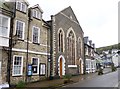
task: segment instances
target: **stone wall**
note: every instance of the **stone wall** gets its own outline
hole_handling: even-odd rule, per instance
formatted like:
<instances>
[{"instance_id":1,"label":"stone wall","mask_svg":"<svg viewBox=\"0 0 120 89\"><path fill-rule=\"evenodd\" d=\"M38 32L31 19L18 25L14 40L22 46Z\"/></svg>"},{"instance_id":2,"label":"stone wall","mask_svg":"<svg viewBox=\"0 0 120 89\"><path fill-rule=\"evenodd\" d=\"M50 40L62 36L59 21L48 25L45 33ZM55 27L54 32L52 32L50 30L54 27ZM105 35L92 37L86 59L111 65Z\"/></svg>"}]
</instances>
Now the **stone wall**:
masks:
<instances>
[{"instance_id":1,"label":"stone wall","mask_svg":"<svg viewBox=\"0 0 120 89\"><path fill-rule=\"evenodd\" d=\"M57 14L53 16L52 21L53 25L52 23L53 37L53 69L54 67L53 71L54 75L58 75L58 59L60 55L63 55L65 59L65 67L66 65L65 69L66 67L65 71L66 70L66 74L70 72L67 71L69 69L67 69L68 67L66 66L71 65L70 62L68 53L70 53L67 50L67 46L68 48L67 43L68 45L67 40L67 34L69 29L73 29L74 33L75 31L76 38L75 47L76 45L75 52L76 52L75 57L75 63L76 65L80 65L79 61L80 59L84 60L84 47L83 38L83 34L84 34L80 25L75 16L73 11L72 11L71 7L68 7ZM61 27L62 28L64 32L64 50L63 52L59 52L58 49L58 31ZM76 43L78 43L78 38L80 37L81 39L81 44L82 42L81 51L81 57L77 52L78 49L76 49L80 46ZM79 71L75 70L73 71L76 73ZM71 18L72 16L73 18L73 19ZM81 69L83 69L82 67Z\"/></svg>"}]
</instances>

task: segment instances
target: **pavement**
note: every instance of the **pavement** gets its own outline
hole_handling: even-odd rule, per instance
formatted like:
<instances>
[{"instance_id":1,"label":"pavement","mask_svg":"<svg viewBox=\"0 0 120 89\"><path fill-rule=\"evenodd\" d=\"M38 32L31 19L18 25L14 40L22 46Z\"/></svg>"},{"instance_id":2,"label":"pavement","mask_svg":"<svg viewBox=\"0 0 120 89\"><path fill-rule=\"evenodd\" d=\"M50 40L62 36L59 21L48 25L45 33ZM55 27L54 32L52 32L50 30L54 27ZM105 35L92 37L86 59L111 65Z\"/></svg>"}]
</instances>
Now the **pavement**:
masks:
<instances>
[{"instance_id":1,"label":"pavement","mask_svg":"<svg viewBox=\"0 0 120 89\"><path fill-rule=\"evenodd\" d=\"M97 76L93 78L84 80L85 81L80 81L76 83L70 84L62 87L65 87L66 89L70 87L74 88L77 87L81 88L84 87L88 87L88 89L91 87L91 89L98 89L96 88L103 89L107 89L105 88L109 89L113 89L118 87L118 70L116 70L116 71L105 74L98 76ZM59 87L61 88L59 89L65 89L63 88Z\"/></svg>"},{"instance_id":2,"label":"pavement","mask_svg":"<svg viewBox=\"0 0 120 89\"><path fill-rule=\"evenodd\" d=\"M108 67L103 69L103 74L109 73L112 72L111 67Z\"/></svg>"},{"instance_id":3,"label":"pavement","mask_svg":"<svg viewBox=\"0 0 120 89\"><path fill-rule=\"evenodd\" d=\"M49 88L53 88L54 87L55 88L60 87L65 85L67 85L63 83L64 81L64 79L54 79L52 80L46 80L38 82L32 83L27 84L26 87L37 87L46 88L44 87ZM91 78L93 78L101 75L98 75L97 71L96 73L92 73L83 75L72 76L71 80L74 81L71 83L74 83L85 80ZM111 68L104 68L103 71L104 74L110 73L111 72ZM69 84L70 84L70 83L69 82Z\"/></svg>"}]
</instances>

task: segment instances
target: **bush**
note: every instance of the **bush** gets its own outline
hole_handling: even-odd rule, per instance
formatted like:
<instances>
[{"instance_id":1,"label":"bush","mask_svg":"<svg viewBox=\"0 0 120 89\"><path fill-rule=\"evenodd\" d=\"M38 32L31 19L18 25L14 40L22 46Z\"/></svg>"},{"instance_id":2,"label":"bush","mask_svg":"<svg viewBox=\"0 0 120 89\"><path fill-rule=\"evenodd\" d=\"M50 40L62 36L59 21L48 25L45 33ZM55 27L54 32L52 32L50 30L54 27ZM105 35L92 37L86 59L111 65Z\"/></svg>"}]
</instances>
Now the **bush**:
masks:
<instances>
[{"instance_id":1,"label":"bush","mask_svg":"<svg viewBox=\"0 0 120 89\"><path fill-rule=\"evenodd\" d=\"M19 88L20 87L25 87L25 82L23 81L19 81L17 85L15 86Z\"/></svg>"},{"instance_id":2,"label":"bush","mask_svg":"<svg viewBox=\"0 0 120 89\"><path fill-rule=\"evenodd\" d=\"M111 68L112 72L115 71L116 71L116 67L114 67L114 63L112 66L111 64Z\"/></svg>"},{"instance_id":3,"label":"bush","mask_svg":"<svg viewBox=\"0 0 120 89\"><path fill-rule=\"evenodd\" d=\"M98 73L98 75L102 75L103 73L103 69L101 68L99 68Z\"/></svg>"},{"instance_id":4,"label":"bush","mask_svg":"<svg viewBox=\"0 0 120 89\"><path fill-rule=\"evenodd\" d=\"M72 75L70 74L68 74L64 76L64 84L72 82L71 77L72 79Z\"/></svg>"},{"instance_id":5,"label":"bush","mask_svg":"<svg viewBox=\"0 0 120 89\"><path fill-rule=\"evenodd\" d=\"M70 74L68 74L64 76L64 79L66 79L70 80L72 77L72 75Z\"/></svg>"},{"instance_id":6,"label":"bush","mask_svg":"<svg viewBox=\"0 0 120 89\"><path fill-rule=\"evenodd\" d=\"M49 76L49 80L53 80L53 76Z\"/></svg>"},{"instance_id":7,"label":"bush","mask_svg":"<svg viewBox=\"0 0 120 89\"><path fill-rule=\"evenodd\" d=\"M66 79L64 79L64 84L68 83L73 82L70 78L70 80Z\"/></svg>"}]
</instances>

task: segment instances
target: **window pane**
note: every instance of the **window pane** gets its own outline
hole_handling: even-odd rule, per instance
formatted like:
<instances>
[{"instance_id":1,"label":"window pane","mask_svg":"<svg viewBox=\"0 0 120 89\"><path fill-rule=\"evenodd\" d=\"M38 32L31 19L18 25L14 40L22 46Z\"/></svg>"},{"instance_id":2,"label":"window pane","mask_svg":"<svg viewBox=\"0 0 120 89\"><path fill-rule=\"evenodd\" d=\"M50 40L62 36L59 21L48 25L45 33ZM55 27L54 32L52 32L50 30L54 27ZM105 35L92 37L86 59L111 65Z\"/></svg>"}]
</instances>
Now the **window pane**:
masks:
<instances>
[{"instance_id":1,"label":"window pane","mask_svg":"<svg viewBox=\"0 0 120 89\"><path fill-rule=\"evenodd\" d=\"M19 11L21 7L21 3L19 2L17 2L17 8Z\"/></svg>"},{"instance_id":2,"label":"window pane","mask_svg":"<svg viewBox=\"0 0 120 89\"><path fill-rule=\"evenodd\" d=\"M39 69L38 62L38 58L32 58L32 72L34 73L38 73L38 67Z\"/></svg>"},{"instance_id":3,"label":"window pane","mask_svg":"<svg viewBox=\"0 0 120 89\"><path fill-rule=\"evenodd\" d=\"M33 16L36 17L36 12L37 14L36 10L33 10Z\"/></svg>"},{"instance_id":4,"label":"window pane","mask_svg":"<svg viewBox=\"0 0 120 89\"><path fill-rule=\"evenodd\" d=\"M37 10L37 18L40 18L39 12Z\"/></svg>"},{"instance_id":5,"label":"window pane","mask_svg":"<svg viewBox=\"0 0 120 89\"><path fill-rule=\"evenodd\" d=\"M15 57L14 60L14 66L13 64L14 69L13 73L16 75L17 74L21 74L22 64L22 57Z\"/></svg>"},{"instance_id":6,"label":"window pane","mask_svg":"<svg viewBox=\"0 0 120 89\"><path fill-rule=\"evenodd\" d=\"M26 12L26 5L24 4L22 4L22 11L25 12Z\"/></svg>"},{"instance_id":7,"label":"window pane","mask_svg":"<svg viewBox=\"0 0 120 89\"><path fill-rule=\"evenodd\" d=\"M32 61L33 66L34 65L38 65L38 59L37 58L33 58Z\"/></svg>"},{"instance_id":8,"label":"window pane","mask_svg":"<svg viewBox=\"0 0 120 89\"><path fill-rule=\"evenodd\" d=\"M7 18L0 16L0 35L6 37L8 37L8 18Z\"/></svg>"},{"instance_id":9,"label":"window pane","mask_svg":"<svg viewBox=\"0 0 120 89\"><path fill-rule=\"evenodd\" d=\"M21 74L21 66L14 66L14 74Z\"/></svg>"},{"instance_id":10,"label":"window pane","mask_svg":"<svg viewBox=\"0 0 120 89\"><path fill-rule=\"evenodd\" d=\"M23 36L23 23L19 21L17 21L17 22L16 26L17 24L16 29L18 38L22 38Z\"/></svg>"},{"instance_id":11,"label":"window pane","mask_svg":"<svg viewBox=\"0 0 120 89\"><path fill-rule=\"evenodd\" d=\"M38 34L38 28L35 28L34 26L33 31L33 41L34 43L38 43L38 36L39 32Z\"/></svg>"}]
</instances>

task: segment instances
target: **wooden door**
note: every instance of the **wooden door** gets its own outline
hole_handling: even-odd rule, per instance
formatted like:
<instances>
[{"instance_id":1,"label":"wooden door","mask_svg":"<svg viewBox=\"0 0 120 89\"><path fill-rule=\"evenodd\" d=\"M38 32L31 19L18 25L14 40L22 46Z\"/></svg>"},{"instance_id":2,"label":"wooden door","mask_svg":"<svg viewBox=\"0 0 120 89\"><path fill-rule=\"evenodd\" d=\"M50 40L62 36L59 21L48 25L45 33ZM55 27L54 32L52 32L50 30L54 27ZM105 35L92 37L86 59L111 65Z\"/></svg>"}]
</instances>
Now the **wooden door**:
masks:
<instances>
[{"instance_id":1,"label":"wooden door","mask_svg":"<svg viewBox=\"0 0 120 89\"><path fill-rule=\"evenodd\" d=\"M62 58L60 58L60 77L62 77Z\"/></svg>"}]
</instances>

